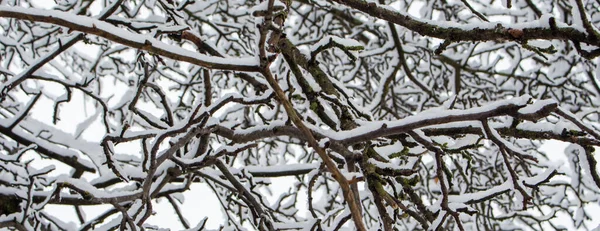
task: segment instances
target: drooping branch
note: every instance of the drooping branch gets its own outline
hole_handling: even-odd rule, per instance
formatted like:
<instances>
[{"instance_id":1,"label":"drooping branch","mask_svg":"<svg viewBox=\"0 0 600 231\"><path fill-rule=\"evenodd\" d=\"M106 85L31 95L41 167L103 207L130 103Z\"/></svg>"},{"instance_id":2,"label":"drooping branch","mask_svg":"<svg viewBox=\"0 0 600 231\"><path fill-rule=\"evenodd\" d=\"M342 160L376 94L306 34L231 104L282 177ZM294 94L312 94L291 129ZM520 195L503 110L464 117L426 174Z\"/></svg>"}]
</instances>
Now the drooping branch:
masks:
<instances>
[{"instance_id":1,"label":"drooping branch","mask_svg":"<svg viewBox=\"0 0 600 231\"><path fill-rule=\"evenodd\" d=\"M133 33L112 25L103 21L83 16L77 16L64 12L52 10L47 10L31 9L18 7L0 6L0 17L4 17L56 24L73 30L95 35L127 46L143 50L169 58L194 64L211 69L216 69L242 71L255 72L259 71L258 64L254 58L239 58L235 59L229 58L212 57L187 50L183 48L167 44L147 35Z\"/></svg>"}]
</instances>

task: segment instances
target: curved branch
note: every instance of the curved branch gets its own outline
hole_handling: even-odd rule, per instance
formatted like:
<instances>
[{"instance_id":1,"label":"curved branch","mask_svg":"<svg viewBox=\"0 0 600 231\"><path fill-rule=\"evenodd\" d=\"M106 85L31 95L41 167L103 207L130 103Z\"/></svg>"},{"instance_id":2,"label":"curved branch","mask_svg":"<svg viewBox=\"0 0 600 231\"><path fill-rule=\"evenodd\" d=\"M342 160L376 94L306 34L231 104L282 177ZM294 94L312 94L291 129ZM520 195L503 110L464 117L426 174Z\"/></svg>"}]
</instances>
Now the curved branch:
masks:
<instances>
[{"instance_id":1,"label":"curved branch","mask_svg":"<svg viewBox=\"0 0 600 231\"><path fill-rule=\"evenodd\" d=\"M211 69L217 69L256 72L259 71L257 60L253 57L249 58L222 58L209 56L164 43L148 35L132 33L102 21L88 17L73 15L62 11L33 9L8 6L0 6L0 17L6 17L39 22L50 23L66 27L70 29L94 35L134 48L143 50L169 58L176 60L183 61Z\"/></svg>"}]
</instances>

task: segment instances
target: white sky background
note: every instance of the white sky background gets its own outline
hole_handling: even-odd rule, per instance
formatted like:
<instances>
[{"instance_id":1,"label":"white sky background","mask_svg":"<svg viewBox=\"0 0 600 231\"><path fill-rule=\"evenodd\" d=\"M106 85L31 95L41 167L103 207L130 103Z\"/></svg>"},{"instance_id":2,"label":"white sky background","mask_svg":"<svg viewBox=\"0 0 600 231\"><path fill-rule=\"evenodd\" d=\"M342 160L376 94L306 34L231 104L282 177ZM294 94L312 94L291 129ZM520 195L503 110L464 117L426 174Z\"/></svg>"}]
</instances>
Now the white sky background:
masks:
<instances>
[{"instance_id":1,"label":"white sky background","mask_svg":"<svg viewBox=\"0 0 600 231\"><path fill-rule=\"evenodd\" d=\"M192 184L190 190L184 193L185 203L180 204L180 208L191 227L195 227L203 218L208 218L205 228L217 230L224 221L224 215L218 199L206 184ZM75 125L79 124L93 114L87 114L86 105L82 93L78 91L73 91L71 101L61 104L60 120L55 126L68 133L74 133L76 129ZM167 227L173 230L180 230L184 229L177 215L168 201L163 198L158 203L154 203L153 207L156 213L148 219L146 223L163 227ZM53 102L42 97L31 111L30 116L47 124L52 125L52 115L47 112L53 111ZM65 222L79 223L73 206L47 205L44 209ZM98 144L105 134L99 118L79 137ZM57 161L40 160L35 153L28 156L37 159L31 165L40 168L52 163L57 167L50 175L67 174L70 168ZM97 216L108 209L112 208L112 205L103 205L99 206L82 206L86 218L89 219ZM95 57L99 49L80 42L74 45L75 49L92 53L88 56ZM51 9L55 5L54 1L44 0L34 0L29 1L41 8ZM97 14L101 11L100 1L94 1L90 8L93 15ZM128 143L116 146L117 150L126 149L127 145L139 150L138 144ZM125 92L125 85L117 88L113 92ZM88 174L87 178L91 180L95 177ZM46 84L45 88L52 88L51 84ZM113 215L106 220L107 221L117 216ZM272 180L276 184L281 180ZM61 91L62 87L56 89Z\"/></svg>"},{"instance_id":2,"label":"white sky background","mask_svg":"<svg viewBox=\"0 0 600 231\"><path fill-rule=\"evenodd\" d=\"M180 207L192 228L204 218L209 217L205 228L216 229L224 223L224 216L219 200L206 184L192 184L191 189L183 194L186 201ZM77 129L73 127L92 115L82 111L85 106L82 100L81 92L74 91L70 102L62 104L60 116L62 120L55 126L66 132L71 133ZM152 205L157 214L149 218L147 223L164 227L168 227L174 230L184 229L170 204L164 199ZM561 142L551 141L542 146L541 151L546 152L551 160L557 163L564 163L559 166L569 168L564 150L567 144ZM52 115L47 112L53 111L53 103L44 103L44 100L49 100L42 97L31 112L31 117L51 125ZM55 216L66 222L78 223L73 206L65 206L47 205L45 209ZM80 138L95 142L103 138L104 132L98 118ZM285 192L290 186L288 182L294 181L284 177L285 178L270 178L274 195ZM83 207L88 219L94 217L112 206L108 205ZM61 167L60 162L36 161L32 164L37 167L42 167L52 163L58 167L52 174L66 173L69 167ZM54 5L54 1L44 0L31 1L49 9ZM93 52L89 46L80 43L74 46L78 49ZM91 9L96 15L100 10L98 1L94 1ZM303 213L307 213L306 206L297 208ZM592 227L598 226L600 219L592 222ZM125 149L125 145L118 145L116 150ZM414 15L419 15L413 10L408 11ZM565 227L571 231L575 227ZM573 214L561 214L566 217ZM134 148L140 148L132 144ZM268 195L266 191L261 193ZM300 196L306 196L300 192ZM563 225L569 225L569 221ZM51 85L45 86L51 88ZM412 5L417 9L416 5ZM118 91L122 89L114 89Z\"/></svg>"}]
</instances>

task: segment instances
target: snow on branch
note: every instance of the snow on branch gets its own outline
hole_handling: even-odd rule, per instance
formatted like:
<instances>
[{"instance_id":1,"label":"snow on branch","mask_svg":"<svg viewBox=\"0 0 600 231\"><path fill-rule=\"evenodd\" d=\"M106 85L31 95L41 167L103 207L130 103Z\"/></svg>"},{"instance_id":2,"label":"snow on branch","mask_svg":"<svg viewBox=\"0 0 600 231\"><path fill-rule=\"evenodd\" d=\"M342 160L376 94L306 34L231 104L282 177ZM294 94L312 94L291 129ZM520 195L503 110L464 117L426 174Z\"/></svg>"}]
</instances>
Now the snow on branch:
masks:
<instances>
[{"instance_id":1,"label":"snow on branch","mask_svg":"<svg viewBox=\"0 0 600 231\"><path fill-rule=\"evenodd\" d=\"M0 227L21 230L243 230L430 230L559 229L588 230L599 221L593 215L600 197L600 177L596 150L600 145L599 68L592 58L600 56L598 2L575 0L569 5L516 0L499 3L479 0L455 2L437 1L306 0L226 1L201 0L77 1L42 1L21 0L0 2ZM62 213L64 207L76 213Z\"/></svg>"},{"instance_id":2,"label":"snow on branch","mask_svg":"<svg viewBox=\"0 0 600 231\"><path fill-rule=\"evenodd\" d=\"M128 46L143 50L166 57L173 59L187 62L211 69L238 70L239 71L257 71L258 64L254 57L244 58L240 58L233 60L229 58L212 57L204 55L179 47L162 42L157 39L147 35L133 33L117 27L105 22L87 17L74 15L64 12L52 10L45 10L7 6L0 6L0 17L7 17L55 24L73 30L95 35Z\"/></svg>"}]
</instances>

